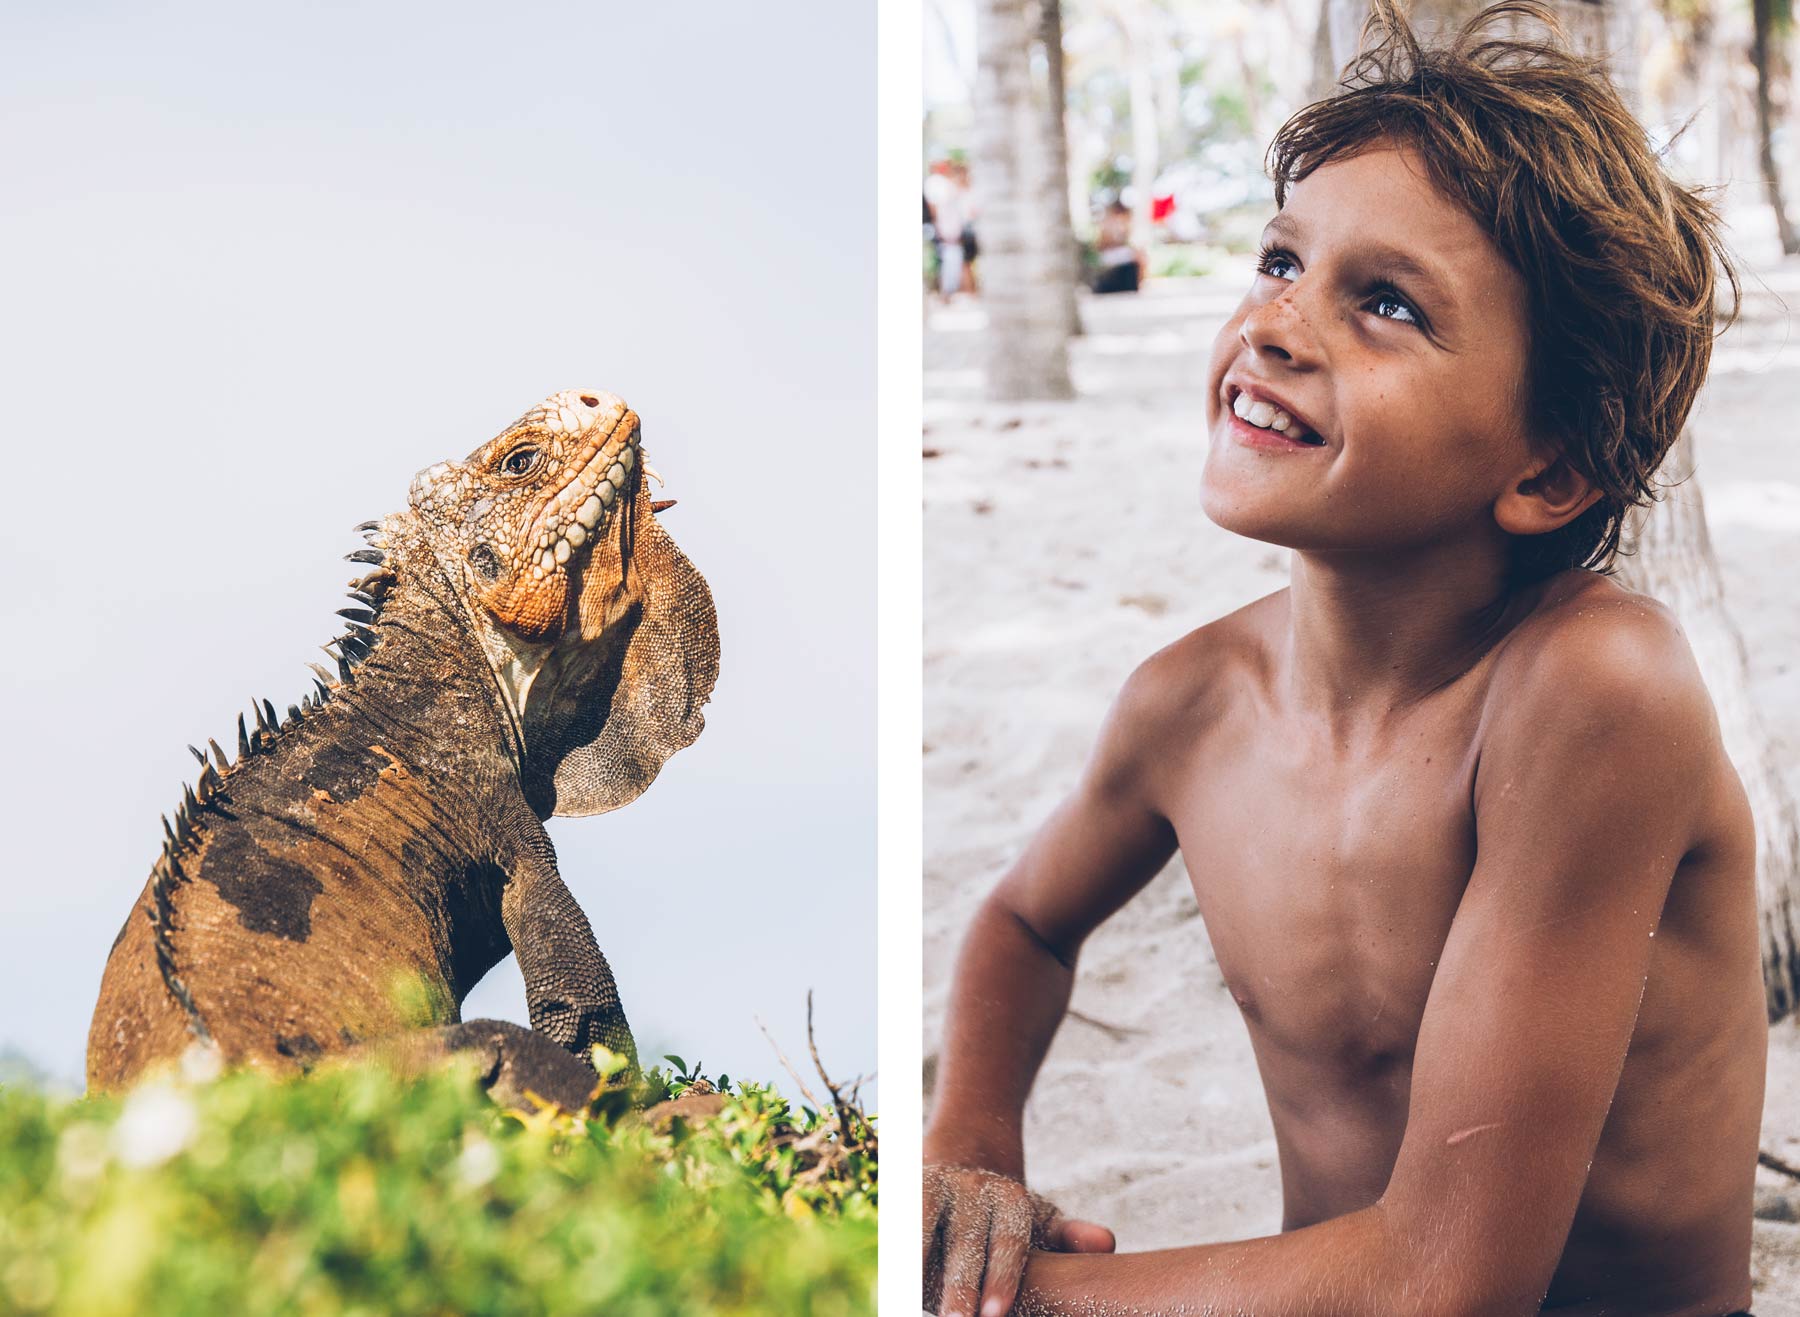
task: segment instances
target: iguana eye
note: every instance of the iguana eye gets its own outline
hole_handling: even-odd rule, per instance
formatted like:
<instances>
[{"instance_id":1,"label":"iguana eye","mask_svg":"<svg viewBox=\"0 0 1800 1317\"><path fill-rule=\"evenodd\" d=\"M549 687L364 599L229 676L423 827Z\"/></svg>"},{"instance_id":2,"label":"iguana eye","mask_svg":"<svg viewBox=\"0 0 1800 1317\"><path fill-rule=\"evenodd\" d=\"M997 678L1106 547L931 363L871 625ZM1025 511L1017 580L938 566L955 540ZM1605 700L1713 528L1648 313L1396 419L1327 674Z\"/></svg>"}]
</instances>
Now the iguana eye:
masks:
<instances>
[{"instance_id":1,"label":"iguana eye","mask_svg":"<svg viewBox=\"0 0 1800 1317\"><path fill-rule=\"evenodd\" d=\"M514 475L524 475L534 469L540 459L540 451L532 447L526 446L514 450L503 459L502 466L505 471Z\"/></svg>"}]
</instances>

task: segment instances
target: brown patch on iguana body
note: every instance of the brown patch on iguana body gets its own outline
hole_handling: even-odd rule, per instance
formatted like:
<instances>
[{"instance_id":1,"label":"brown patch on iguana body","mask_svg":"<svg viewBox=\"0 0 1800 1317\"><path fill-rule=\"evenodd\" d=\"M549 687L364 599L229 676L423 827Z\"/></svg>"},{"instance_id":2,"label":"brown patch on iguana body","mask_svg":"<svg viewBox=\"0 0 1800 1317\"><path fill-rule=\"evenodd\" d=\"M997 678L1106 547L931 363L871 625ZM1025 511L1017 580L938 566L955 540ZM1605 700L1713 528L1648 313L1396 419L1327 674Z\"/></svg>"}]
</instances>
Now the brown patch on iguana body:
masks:
<instances>
[{"instance_id":1,"label":"brown patch on iguana body","mask_svg":"<svg viewBox=\"0 0 1800 1317\"><path fill-rule=\"evenodd\" d=\"M248 930L296 942L306 942L311 932L310 907L323 886L307 868L267 849L244 831L223 831L208 843L196 877L213 885L222 899L237 910L239 922Z\"/></svg>"},{"instance_id":2,"label":"brown patch on iguana body","mask_svg":"<svg viewBox=\"0 0 1800 1317\"><path fill-rule=\"evenodd\" d=\"M322 791L331 802L340 806L349 804L375 785L379 778L382 766L379 760L367 747L327 745L318 748L311 757L305 771L305 781L316 792Z\"/></svg>"},{"instance_id":3,"label":"brown patch on iguana body","mask_svg":"<svg viewBox=\"0 0 1800 1317\"><path fill-rule=\"evenodd\" d=\"M324 1054L324 1049L309 1035L303 1033L295 1036L282 1035L278 1034L275 1041L276 1051L281 1055L295 1061L303 1070L308 1069Z\"/></svg>"}]
</instances>

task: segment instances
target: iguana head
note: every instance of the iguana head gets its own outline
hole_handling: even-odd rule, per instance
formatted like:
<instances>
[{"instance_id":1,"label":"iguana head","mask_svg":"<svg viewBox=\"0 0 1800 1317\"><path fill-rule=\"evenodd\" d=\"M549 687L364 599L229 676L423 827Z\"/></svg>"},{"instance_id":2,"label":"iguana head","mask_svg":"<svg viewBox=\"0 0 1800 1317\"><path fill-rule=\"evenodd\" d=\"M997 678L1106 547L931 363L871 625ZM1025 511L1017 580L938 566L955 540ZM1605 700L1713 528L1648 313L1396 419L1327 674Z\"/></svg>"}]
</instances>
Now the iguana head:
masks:
<instances>
[{"instance_id":1,"label":"iguana head","mask_svg":"<svg viewBox=\"0 0 1800 1317\"><path fill-rule=\"evenodd\" d=\"M522 735L527 796L541 814L590 814L624 805L650 784L665 758L696 738L719 665L716 620L709 589L658 523L645 486L639 419L617 396L595 390L551 395L461 462L442 462L415 476L410 496L414 525L464 598Z\"/></svg>"}]
</instances>

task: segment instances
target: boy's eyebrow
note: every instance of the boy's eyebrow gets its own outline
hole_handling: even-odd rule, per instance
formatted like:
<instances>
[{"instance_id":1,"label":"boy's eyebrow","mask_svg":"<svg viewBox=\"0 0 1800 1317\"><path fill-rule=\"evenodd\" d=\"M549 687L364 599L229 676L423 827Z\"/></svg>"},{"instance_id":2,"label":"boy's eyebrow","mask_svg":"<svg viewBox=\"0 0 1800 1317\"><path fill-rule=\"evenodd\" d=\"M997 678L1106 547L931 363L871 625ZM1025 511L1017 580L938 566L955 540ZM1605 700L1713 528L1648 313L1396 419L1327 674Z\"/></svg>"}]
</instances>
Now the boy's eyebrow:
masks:
<instances>
[{"instance_id":1,"label":"boy's eyebrow","mask_svg":"<svg viewBox=\"0 0 1800 1317\"><path fill-rule=\"evenodd\" d=\"M1412 280L1425 286L1425 291L1434 298L1451 300L1450 285L1431 268L1404 251L1379 242L1372 242L1359 248L1359 256L1392 274ZM1279 212L1265 226L1265 237L1272 236L1298 242L1304 231L1301 224L1285 212Z\"/></svg>"}]
</instances>

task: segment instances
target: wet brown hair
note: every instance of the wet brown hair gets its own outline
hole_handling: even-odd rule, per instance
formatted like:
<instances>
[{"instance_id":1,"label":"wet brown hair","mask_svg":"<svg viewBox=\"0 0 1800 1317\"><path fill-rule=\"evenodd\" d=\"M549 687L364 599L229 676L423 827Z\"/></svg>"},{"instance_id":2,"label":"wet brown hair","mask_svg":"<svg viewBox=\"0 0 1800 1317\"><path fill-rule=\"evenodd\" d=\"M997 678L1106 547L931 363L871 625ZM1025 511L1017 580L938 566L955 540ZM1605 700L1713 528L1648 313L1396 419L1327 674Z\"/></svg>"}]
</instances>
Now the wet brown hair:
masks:
<instances>
[{"instance_id":1,"label":"wet brown hair","mask_svg":"<svg viewBox=\"0 0 1800 1317\"><path fill-rule=\"evenodd\" d=\"M1606 72L1604 62L1572 51L1553 12L1533 0L1510 0L1478 12L1445 46L1426 47L1391 0L1375 0L1360 54L1344 70L1335 95L1297 111L1278 132L1267 155L1279 205L1290 187L1324 164L1379 145L1402 144L1420 155L1436 185L1480 224L1525 283L1531 340L1523 394L1528 434L1559 453L1602 492L1596 504L1557 532L1514 540L1514 575L1532 580L1569 567L1612 568L1627 510L1655 498L1655 472L1678 437L1707 371L1714 334L1716 273L1730 283L1734 315L1739 285L1719 232L1719 214L1702 191L1672 181Z\"/></svg>"}]
</instances>

